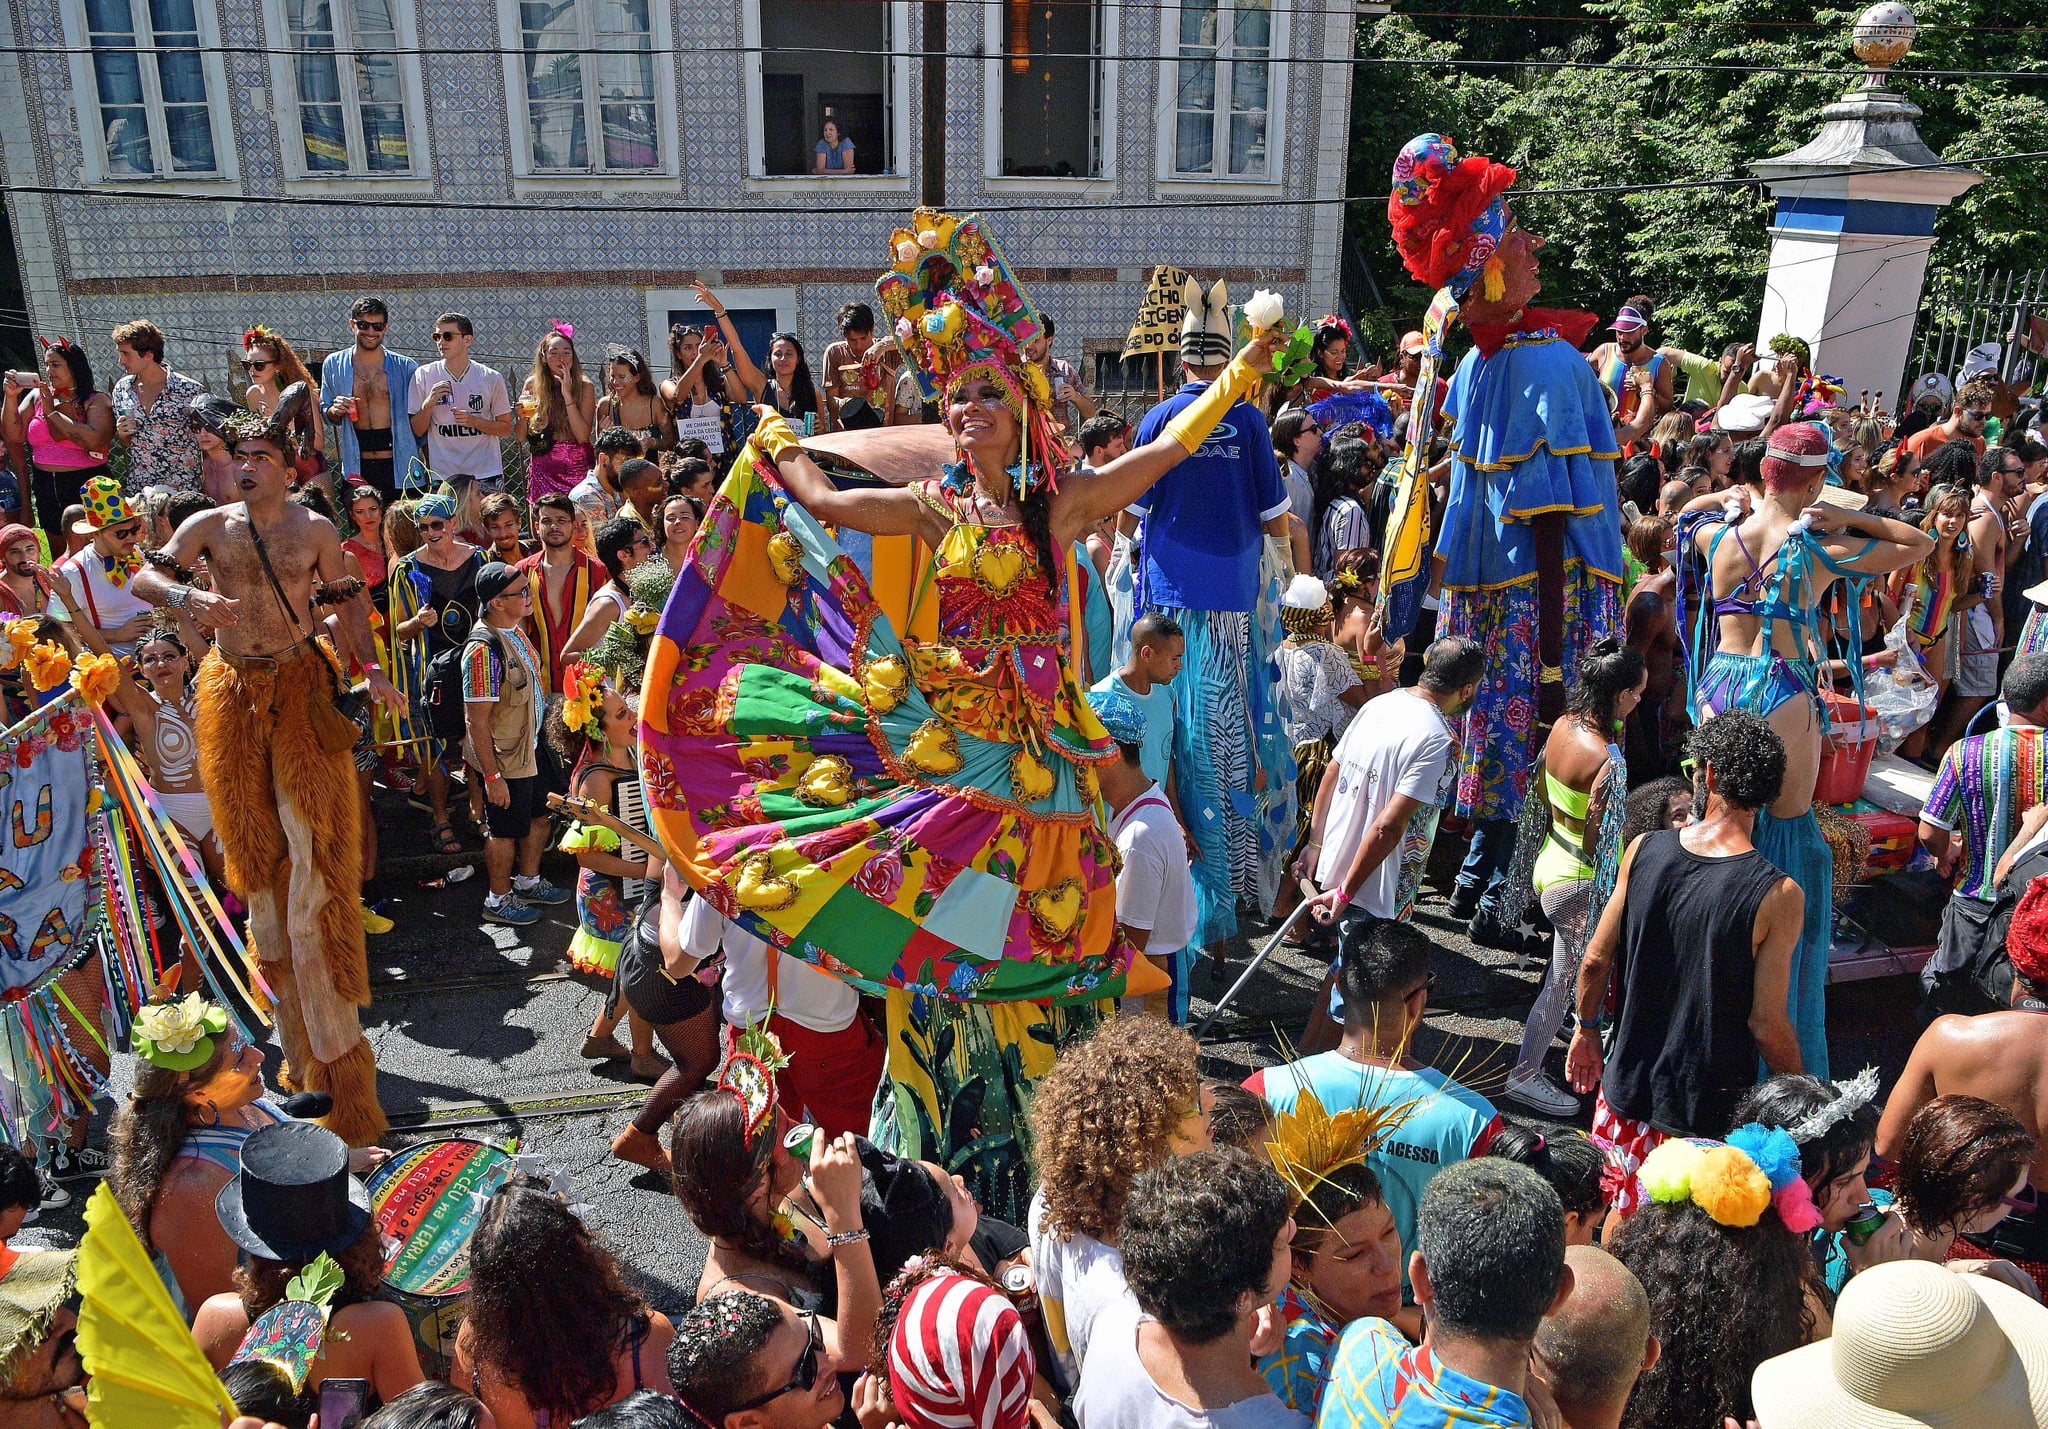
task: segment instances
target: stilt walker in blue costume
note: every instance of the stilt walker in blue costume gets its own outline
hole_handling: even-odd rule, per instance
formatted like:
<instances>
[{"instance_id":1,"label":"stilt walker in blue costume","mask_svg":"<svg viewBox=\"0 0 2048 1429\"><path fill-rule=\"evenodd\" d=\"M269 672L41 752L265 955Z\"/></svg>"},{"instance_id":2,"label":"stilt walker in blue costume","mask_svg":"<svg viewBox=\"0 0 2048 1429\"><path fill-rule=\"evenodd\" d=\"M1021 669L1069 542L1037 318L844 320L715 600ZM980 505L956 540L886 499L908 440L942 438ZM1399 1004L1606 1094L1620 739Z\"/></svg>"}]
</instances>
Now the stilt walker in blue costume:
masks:
<instances>
[{"instance_id":1,"label":"stilt walker in blue costume","mask_svg":"<svg viewBox=\"0 0 2048 1429\"><path fill-rule=\"evenodd\" d=\"M1812 810L1827 716L1819 698L1818 664L1827 657L1816 612L1827 588L1839 578L1858 586L1863 578L1911 566L1932 549L1932 537L1911 525L1820 501L1830 453L1829 437L1820 426L1798 422L1773 433L1761 466L1764 497L1753 506L1732 491L1726 508L1682 517L1680 534L1704 556L1711 588L1703 591L1681 574L1677 608L1695 717L1700 722L1732 708L1745 708L1765 718L1786 744L1786 771L1779 798L1757 816L1753 839L1758 852L1801 887L1805 897L1805 926L1793 958L1788 1000L1806 1074L1830 1075L1824 1010L1833 889L1833 859Z\"/></svg>"},{"instance_id":2,"label":"stilt walker in blue costume","mask_svg":"<svg viewBox=\"0 0 2048 1429\"><path fill-rule=\"evenodd\" d=\"M1434 550L1442 591L1436 634L1471 637L1485 648L1487 674L1464 724L1457 810L1478 823L1470 853L1460 874L1457 904L1467 917L1500 879L1513 852L1515 827L1541 738L1540 728L1563 714L1565 686L1593 641L1618 630L1623 563L1614 461L1619 456L1604 392L1577 347L1597 320L1594 315L1532 308L1542 239L1520 227L1502 197L1516 171L1481 157L1460 158L1448 137L1425 133L1406 145L1396 161L1388 210L1396 245L1410 275L1438 292L1426 329L1437 336L1417 390L1429 391L1450 316L1461 317L1476 339L1449 384L1442 414L1451 425L1451 484ZM1421 444L1405 464L1386 543L1394 556L1424 548L1412 527L1426 522L1427 415L1411 412L1410 442ZM1422 577L1420 563L1395 561L1383 586L1383 600L1412 623Z\"/></svg>"},{"instance_id":3,"label":"stilt walker in blue costume","mask_svg":"<svg viewBox=\"0 0 2048 1429\"><path fill-rule=\"evenodd\" d=\"M1193 869L1199 907L1195 943L1214 948L1236 934L1238 901L1251 901L1270 914L1295 821L1295 770L1277 703L1275 655L1283 639L1278 598L1293 574L1284 554L1288 503L1266 421L1256 407L1240 399L1194 453L1129 508L1141 515L1135 610L1165 613L1179 624L1187 641L1182 672L1176 679L1173 773L1181 815L1201 854ZM1222 374L1233 353L1233 326L1226 287L1219 280L1206 294L1190 279L1178 352L1191 380L1140 421L1135 446L1154 440Z\"/></svg>"}]
</instances>

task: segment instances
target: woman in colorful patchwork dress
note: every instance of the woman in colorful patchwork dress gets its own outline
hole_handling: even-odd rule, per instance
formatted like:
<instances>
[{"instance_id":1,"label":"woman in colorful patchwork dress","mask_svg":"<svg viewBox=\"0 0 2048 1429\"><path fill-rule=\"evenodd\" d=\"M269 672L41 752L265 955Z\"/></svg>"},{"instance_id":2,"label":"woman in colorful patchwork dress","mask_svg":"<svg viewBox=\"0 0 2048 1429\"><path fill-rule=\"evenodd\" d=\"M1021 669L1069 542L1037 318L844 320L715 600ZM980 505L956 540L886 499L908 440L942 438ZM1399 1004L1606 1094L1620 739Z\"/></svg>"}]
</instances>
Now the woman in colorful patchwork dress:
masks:
<instances>
[{"instance_id":1,"label":"woman in colorful patchwork dress","mask_svg":"<svg viewBox=\"0 0 2048 1429\"><path fill-rule=\"evenodd\" d=\"M1970 488L1946 483L1928 492L1918 525L1935 539L1933 550L1917 564L1894 572L1889 581L1894 601L1903 606L1910 590L1912 604L1906 627L1914 650L1942 693L1947 689L1950 652L1960 648L1949 636L1957 615L1983 598L1967 587L1971 572L1968 532L1972 497ZM1925 746L1928 726L1922 726L1902 741L1898 752L1907 759L1919 758Z\"/></svg>"},{"instance_id":2,"label":"woman in colorful patchwork dress","mask_svg":"<svg viewBox=\"0 0 2048 1429\"><path fill-rule=\"evenodd\" d=\"M1270 365L1270 330L1158 439L1094 470L1071 470L1050 420L1050 384L1021 351L1043 325L980 222L923 210L892 238L897 264L876 286L927 395L942 400L963 459L909 488L838 488L805 453L780 415L768 410L712 506L661 619L646 675L640 759L652 820L672 862L721 913L775 946L888 1000L889 1064L873 1127L882 1146L960 1173L988 1212L1019 1222L1029 1193L1024 1112L1059 1043L1093 1023L1092 1003L1154 989L1115 927L1113 847L1102 833L1094 765L1114 752L1074 674L1073 547L1087 525L1124 507L1188 454ZM867 574L827 531L825 522L869 549Z\"/></svg>"},{"instance_id":3,"label":"woman in colorful patchwork dress","mask_svg":"<svg viewBox=\"0 0 2048 1429\"><path fill-rule=\"evenodd\" d=\"M1828 1064L1824 1006L1834 861L1811 810L1827 718L1819 702L1817 667L1827 654L1818 636L1818 611L1823 594L1838 579L1890 574L1922 560L1933 547L1933 537L1903 522L1820 502L1831 444L1821 427L1799 422L1774 431L1761 466L1763 495L1748 509L1733 495L1724 513L1700 513L1682 523L1681 534L1705 558L1709 589L1680 592L1680 628L1687 645L1690 685L1697 722L1738 706L1763 716L1786 743L1787 767L1779 798L1756 817L1755 849L1805 890L1806 926L1793 960L1790 1008L1806 1073L1825 1078ZM1688 598L1699 605L1695 629L1684 615Z\"/></svg>"}]
</instances>

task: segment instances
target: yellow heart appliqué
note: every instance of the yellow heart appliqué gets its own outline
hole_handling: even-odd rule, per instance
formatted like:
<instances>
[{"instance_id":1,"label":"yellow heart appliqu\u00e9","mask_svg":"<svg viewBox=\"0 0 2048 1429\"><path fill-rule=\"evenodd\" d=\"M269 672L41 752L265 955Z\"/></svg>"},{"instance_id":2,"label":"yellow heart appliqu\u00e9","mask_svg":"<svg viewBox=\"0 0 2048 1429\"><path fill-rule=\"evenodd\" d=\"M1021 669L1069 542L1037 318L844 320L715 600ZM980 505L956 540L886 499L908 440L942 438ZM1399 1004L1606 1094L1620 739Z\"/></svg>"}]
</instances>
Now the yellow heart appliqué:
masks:
<instances>
[{"instance_id":1,"label":"yellow heart appliqu\u00e9","mask_svg":"<svg viewBox=\"0 0 2048 1429\"><path fill-rule=\"evenodd\" d=\"M1040 931L1049 939L1063 940L1072 932L1083 905L1083 885L1078 878L1068 878L1060 883L1032 894L1028 904L1031 917Z\"/></svg>"},{"instance_id":2,"label":"yellow heart appliqu\u00e9","mask_svg":"<svg viewBox=\"0 0 2048 1429\"><path fill-rule=\"evenodd\" d=\"M886 714L898 706L902 701L909 677L908 666L901 656L891 654L867 663L863 671L863 690L867 706L876 713Z\"/></svg>"},{"instance_id":3,"label":"yellow heart appliqu\u00e9","mask_svg":"<svg viewBox=\"0 0 2048 1429\"><path fill-rule=\"evenodd\" d=\"M1054 771L1027 749L1020 747L1012 757L1009 772L1014 798L1023 803L1032 803L1045 799L1053 792L1055 785Z\"/></svg>"},{"instance_id":4,"label":"yellow heart appliqu\u00e9","mask_svg":"<svg viewBox=\"0 0 2048 1429\"><path fill-rule=\"evenodd\" d=\"M805 579L802 562L803 546L796 536L787 530L781 530L769 538L766 547L767 558L775 575L783 584L793 586Z\"/></svg>"},{"instance_id":5,"label":"yellow heart appliqu\u00e9","mask_svg":"<svg viewBox=\"0 0 2048 1429\"><path fill-rule=\"evenodd\" d=\"M964 764L956 732L941 720L934 718L924 721L913 734L905 750L904 759L913 769L930 776L946 776L958 772Z\"/></svg>"},{"instance_id":6,"label":"yellow heart appliqu\u00e9","mask_svg":"<svg viewBox=\"0 0 2048 1429\"><path fill-rule=\"evenodd\" d=\"M775 911L786 908L796 901L798 894L796 886L787 878L775 873L771 854L764 850L750 854L740 863L733 885L734 896L741 907L756 911Z\"/></svg>"},{"instance_id":7,"label":"yellow heart appliqu\u00e9","mask_svg":"<svg viewBox=\"0 0 2048 1429\"><path fill-rule=\"evenodd\" d=\"M970 561L970 572L976 583L993 596L1001 597L1007 594L1025 572L1026 556L1017 546L988 543L981 546Z\"/></svg>"},{"instance_id":8,"label":"yellow heart appliqu\u00e9","mask_svg":"<svg viewBox=\"0 0 2048 1429\"><path fill-rule=\"evenodd\" d=\"M853 773L848 760L836 755L825 755L813 759L799 778L796 791L802 803L816 807L836 808L845 805L852 796Z\"/></svg>"}]
</instances>

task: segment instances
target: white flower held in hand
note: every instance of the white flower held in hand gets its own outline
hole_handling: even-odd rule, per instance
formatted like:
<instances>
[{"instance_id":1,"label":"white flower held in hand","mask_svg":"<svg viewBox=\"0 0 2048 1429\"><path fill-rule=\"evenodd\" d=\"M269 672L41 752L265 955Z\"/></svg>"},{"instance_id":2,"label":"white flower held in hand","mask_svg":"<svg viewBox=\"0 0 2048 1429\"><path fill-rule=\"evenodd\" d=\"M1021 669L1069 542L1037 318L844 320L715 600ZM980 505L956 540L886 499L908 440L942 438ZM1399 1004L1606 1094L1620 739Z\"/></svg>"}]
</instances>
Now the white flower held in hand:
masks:
<instances>
[{"instance_id":1,"label":"white flower held in hand","mask_svg":"<svg viewBox=\"0 0 2048 1429\"><path fill-rule=\"evenodd\" d=\"M1245 305L1244 315L1250 327L1259 332L1269 331L1280 322L1284 311L1284 303L1280 294L1260 288Z\"/></svg>"}]
</instances>

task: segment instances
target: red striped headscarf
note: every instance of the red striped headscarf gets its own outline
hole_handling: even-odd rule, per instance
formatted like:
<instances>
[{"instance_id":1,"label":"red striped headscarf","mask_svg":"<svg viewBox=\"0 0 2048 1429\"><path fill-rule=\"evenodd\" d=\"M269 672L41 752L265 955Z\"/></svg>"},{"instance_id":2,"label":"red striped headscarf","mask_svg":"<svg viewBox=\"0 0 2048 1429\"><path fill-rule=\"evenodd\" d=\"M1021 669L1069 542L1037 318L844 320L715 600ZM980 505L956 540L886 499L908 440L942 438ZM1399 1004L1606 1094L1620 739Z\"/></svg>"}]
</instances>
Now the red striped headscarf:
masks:
<instances>
[{"instance_id":1,"label":"red striped headscarf","mask_svg":"<svg viewBox=\"0 0 2048 1429\"><path fill-rule=\"evenodd\" d=\"M946 1269L919 1282L906 1296L890 1337L888 1375L897 1414L906 1429L1021 1429L1030 1422L1028 1409L1035 1366L1024 1327L1015 1308L999 1291Z\"/></svg>"}]
</instances>

